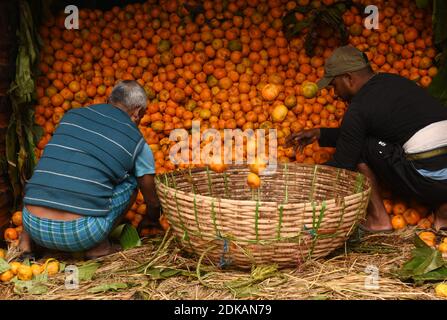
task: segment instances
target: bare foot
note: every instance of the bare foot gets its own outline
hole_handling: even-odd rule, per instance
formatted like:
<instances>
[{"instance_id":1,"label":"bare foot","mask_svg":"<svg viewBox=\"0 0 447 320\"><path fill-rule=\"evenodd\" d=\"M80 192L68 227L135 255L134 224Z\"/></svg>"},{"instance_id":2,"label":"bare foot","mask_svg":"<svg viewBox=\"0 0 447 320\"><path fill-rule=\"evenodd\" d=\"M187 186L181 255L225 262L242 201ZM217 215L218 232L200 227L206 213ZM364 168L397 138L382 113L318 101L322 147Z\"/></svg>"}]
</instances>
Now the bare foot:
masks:
<instances>
[{"instance_id":1,"label":"bare foot","mask_svg":"<svg viewBox=\"0 0 447 320\"><path fill-rule=\"evenodd\" d=\"M435 230L437 231L442 230L446 230L447 228L447 203L441 205L435 212L433 225Z\"/></svg>"},{"instance_id":2,"label":"bare foot","mask_svg":"<svg viewBox=\"0 0 447 320\"><path fill-rule=\"evenodd\" d=\"M376 218L378 217L369 214L366 220L362 225L368 230L376 232L388 231L393 230L392 224L391 223L389 217L386 217L386 219Z\"/></svg>"},{"instance_id":3,"label":"bare foot","mask_svg":"<svg viewBox=\"0 0 447 320\"><path fill-rule=\"evenodd\" d=\"M121 250L121 247L118 245L112 245L108 239L106 239L97 246L85 252L86 258L90 259L94 259L117 252Z\"/></svg>"},{"instance_id":4,"label":"bare foot","mask_svg":"<svg viewBox=\"0 0 447 320\"><path fill-rule=\"evenodd\" d=\"M363 227L368 230L374 232L389 231L393 229L388 215L384 206L382 197L381 196L381 190L375 175L373 171L364 163L360 163L358 166L358 170L366 176L370 180L371 186L371 195L369 204L368 204L366 221L363 223Z\"/></svg>"}]
</instances>

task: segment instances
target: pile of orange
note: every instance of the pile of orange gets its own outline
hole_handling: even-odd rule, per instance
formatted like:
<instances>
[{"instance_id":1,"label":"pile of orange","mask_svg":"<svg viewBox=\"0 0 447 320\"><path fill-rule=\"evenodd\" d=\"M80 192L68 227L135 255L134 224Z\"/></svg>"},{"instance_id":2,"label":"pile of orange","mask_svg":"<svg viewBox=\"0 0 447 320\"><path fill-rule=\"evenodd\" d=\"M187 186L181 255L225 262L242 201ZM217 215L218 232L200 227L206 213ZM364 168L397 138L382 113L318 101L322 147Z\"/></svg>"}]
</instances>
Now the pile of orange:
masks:
<instances>
[{"instance_id":1,"label":"pile of orange","mask_svg":"<svg viewBox=\"0 0 447 320\"><path fill-rule=\"evenodd\" d=\"M125 218L127 220L131 223L131 225L137 228L144 217L147 213L147 207L144 200L142 193L138 192L136 200L129 211L126 213ZM143 228L140 233L141 236L147 236L151 235L158 234L158 230L147 228ZM165 216L163 214L160 218L160 223L164 230L166 230L169 228L169 224Z\"/></svg>"},{"instance_id":2,"label":"pile of orange","mask_svg":"<svg viewBox=\"0 0 447 320\"><path fill-rule=\"evenodd\" d=\"M440 240L439 245L437 242L437 238L436 234L430 231L423 231L418 233L419 238L423 241L429 246L438 250L442 253L443 257L447 257L447 237L444 237L444 238Z\"/></svg>"},{"instance_id":3,"label":"pile of orange","mask_svg":"<svg viewBox=\"0 0 447 320\"><path fill-rule=\"evenodd\" d=\"M294 161L312 164L325 162L333 155L333 149L319 147L317 143L307 146L300 154L284 146L286 137L292 133L315 127L339 127L347 106L334 96L333 90L323 89L313 98L311 84L323 77L325 60L340 43L332 29L323 26L312 57L307 55L304 46L304 34L288 41L283 32L282 17L297 6L315 6L330 5L333 0L304 0L292 1L270 0L209 0L203 1L203 12L192 18L184 6L184 0L150 0L142 4L138 3L114 8L108 11L80 9L80 30L67 30L64 26L65 14L46 20L39 30L43 41L39 67L41 74L37 80L38 103L35 107L35 122L43 127L45 133L37 145L36 154L39 158L66 110L104 101L118 80L135 79L144 87L150 100L139 128L153 151L157 174L185 167L176 165L169 158L169 151L174 143L168 139L170 131L177 128L190 129L194 120L200 121L202 129L277 129L277 153L279 161ZM414 0L356 0L365 5L376 4L380 11L380 30L367 30L363 25L361 13L354 7L345 12L343 19L350 33L349 43L366 52L375 70L400 74L426 87L438 70L432 65L436 52L431 41L432 29L431 13L417 8ZM140 201L127 215L136 226L143 215L144 204ZM297 12L296 17L299 22L307 17Z\"/></svg>"},{"instance_id":4,"label":"pile of orange","mask_svg":"<svg viewBox=\"0 0 447 320\"><path fill-rule=\"evenodd\" d=\"M46 262L42 264L37 263L27 264L16 261L10 262L9 265L10 269L5 271L0 274L0 282L7 282L11 281L15 277L20 280L27 281L32 280L36 276L45 273L49 276L56 275L60 270L60 263L55 259L51 258L46 260Z\"/></svg>"},{"instance_id":5,"label":"pile of orange","mask_svg":"<svg viewBox=\"0 0 447 320\"><path fill-rule=\"evenodd\" d=\"M394 200L388 199L384 199L383 201L385 209L390 216L391 222L394 229L397 230L406 228L408 226L417 226L418 229L425 229L423 230L431 229L434 221L433 213L430 213L428 207L420 204L415 201L404 201L400 199Z\"/></svg>"},{"instance_id":6,"label":"pile of orange","mask_svg":"<svg viewBox=\"0 0 447 320\"><path fill-rule=\"evenodd\" d=\"M18 242L19 237L23 229L22 220L22 213L21 211L17 211L12 214L11 221L11 226L5 229L3 237L6 241L15 244L19 243Z\"/></svg>"}]
</instances>

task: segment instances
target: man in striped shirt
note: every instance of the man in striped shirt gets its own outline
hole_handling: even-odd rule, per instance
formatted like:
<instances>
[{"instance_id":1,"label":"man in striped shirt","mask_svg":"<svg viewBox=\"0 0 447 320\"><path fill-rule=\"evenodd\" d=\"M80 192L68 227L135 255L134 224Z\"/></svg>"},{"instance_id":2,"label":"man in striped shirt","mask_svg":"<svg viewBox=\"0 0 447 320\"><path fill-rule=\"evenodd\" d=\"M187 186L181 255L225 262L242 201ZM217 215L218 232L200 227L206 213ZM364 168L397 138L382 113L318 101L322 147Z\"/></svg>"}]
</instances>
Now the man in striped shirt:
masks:
<instances>
[{"instance_id":1,"label":"man in striped shirt","mask_svg":"<svg viewBox=\"0 0 447 320\"><path fill-rule=\"evenodd\" d=\"M88 259L111 253L117 249L108 242L108 235L135 201L138 186L147 205L146 224L157 225L160 209L154 181L154 162L151 150L145 141L137 126L146 108L147 98L144 89L135 81L122 81L113 88L107 104L100 104L71 110L64 115L52 138L46 146L41 158L25 188L23 215L24 231L21 238L20 247L24 253L31 251L31 240L44 248L70 252L85 252Z\"/></svg>"}]
</instances>

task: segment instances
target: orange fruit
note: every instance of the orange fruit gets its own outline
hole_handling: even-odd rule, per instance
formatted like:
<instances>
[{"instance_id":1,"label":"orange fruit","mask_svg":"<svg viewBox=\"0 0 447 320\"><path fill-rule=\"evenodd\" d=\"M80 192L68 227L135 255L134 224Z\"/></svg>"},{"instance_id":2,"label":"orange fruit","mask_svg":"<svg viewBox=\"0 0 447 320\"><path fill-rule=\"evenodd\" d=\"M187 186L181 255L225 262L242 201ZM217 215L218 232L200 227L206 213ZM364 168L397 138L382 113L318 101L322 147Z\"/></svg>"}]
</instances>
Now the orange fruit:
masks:
<instances>
[{"instance_id":1,"label":"orange fruit","mask_svg":"<svg viewBox=\"0 0 447 320\"><path fill-rule=\"evenodd\" d=\"M18 234L15 228L7 228L4 233L4 239L8 241L13 241L18 239Z\"/></svg>"},{"instance_id":2,"label":"orange fruit","mask_svg":"<svg viewBox=\"0 0 447 320\"><path fill-rule=\"evenodd\" d=\"M43 266L36 264L32 264L31 266L31 270L34 276L41 274L43 271Z\"/></svg>"},{"instance_id":3,"label":"orange fruit","mask_svg":"<svg viewBox=\"0 0 447 320\"><path fill-rule=\"evenodd\" d=\"M144 202L144 198L142 193L139 191L137 195L136 202L138 204L142 204Z\"/></svg>"},{"instance_id":4,"label":"orange fruit","mask_svg":"<svg viewBox=\"0 0 447 320\"><path fill-rule=\"evenodd\" d=\"M268 101L273 101L279 94L279 89L277 85L273 84L266 84L262 89L261 93L263 98Z\"/></svg>"},{"instance_id":5,"label":"orange fruit","mask_svg":"<svg viewBox=\"0 0 447 320\"><path fill-rule=\"evenodd\" d=\"M418 211L414 210L416 209L407 209L403 214L403 216L408 225L416 225L421 219L421 217Z\"/></svg>"},{"instance_id":6,"label":"orange fruit","mask_svg":"<svg viewBox=\"0 0 447 320\"><path fill-rule=\"evenodd\" d=\"M433 247L435 246L436 236L433 232L427 231L423 231L418 234L419 238L424 241L427 245Z\"/></svg>"},{"instance_id":7,"label":"orange fruit","mask_svg":"<svg viewBox=\"0 0 447 320\"><path fill-rule=\"evenodd\" d=\"M436 296L444 298L447 298L447 284L443 283L439 283L441 284L436 285L435 290Z\"/></svg>"},{"instance_id":8,"label":"orange fruit","mask_svg":"<svg viewBox=\"0 0 447 320\"><path fill-rule=\"evenodd\" d=\"M168 220L167 217L163 214L162 214L159 219L160 224L165 231L169 229L170 225Z\"/></svg>"},{"instance_id":9,"label":"orange fruit","mask_svg":"<svg viewBox=\"0 0 447 320\"><path fill-rule=\"evenodd\" d=\"M383 202L386 212L391 215L393 212L393 204L392 200L386 199L384 199Z\"/></svg>"},{"instance_id":10,"label":"orange fruit","mask_svg":"<svg viewBox=\"0 0 447 320\"><path fill-rule=\"evenodd\" d=\"M439 243L438 250L443 253L447 253L447 243L443 242L440 245Z\"/></svg>"},{"instance_id":11,"label":"orange fruit","mask_svg":"<svg viewBox=\"0 0 447 320\"><path fill-rule=\"evenodd\" d=\"M394 204L393 209L393 214L396 215L402 215L407 209L407 207L405 203L400 201L398 201Z\"/></svg>"},{"instance_id":12,"label":"orange fruit","mask_svg":"<svg viewBox=\"0 0 447 320\"><path fill-rule=\"evenodd\" d=\"M288 108L285 105L281 104L279 105L278 105L274 108L272 114L271 114L273 122L283 122L283 121L286 117L288 112Z\"/></svg>"},{"instance_id":13,"label":"orange fruit","mask_svg":"<svg viewBox=\"0 0 447 320\"><path fill-rule=\"evenodd\" d=\"M9 270L7 271L6 271L0 275L0 281L3 282L8 282L14 277L14 273L10 270Z\"/></svg>"},{"instance_id":14,"label":"orange fruit","mask_svg":"<svg viewBox=\"0 0 447 320\"><path fill-rule=\"evenodd\" d=\"M302 93L304 97L309 99L313 98L317 95L318 89L318 85L317 87L316 83L310 82L304 82L301 87Z\"/></svg>"},{"instance_id":15,"label":"orange fruit","mask_svg":"<svg viewBox=\"0 0 447 320\"><path fill-rule=\"evenodd\" d=\"M6 250L0 248L0 258L3 258L3 260L6 256Z\"/></svg>"},{"instance_id":16,"label":"orange fruit","mask_svg":"<svg viewBox=\"0 0 447 320\"><path fill-rule=\"evenodd\" d=\"M397 230L405 228L407 224L403 216L401 215L396 215L392 217L391 222L393 229Z\"/></svg>"},{"instance_id":17,"label":"orange fruit","mask_svg":"<svg viewBox=\"0 0 447 320\"><path fill-rule=\"evenodd\" d=\"M146 204L143 204L139 205L136 211L137 214L144 215L147 213L147 206Z\"/></svg>"},{"instance_id":18,"label":"orange fruit","mask_svg":"<svg viewBox=\"0 0 447 320\"><path fill-rule=\"evenodd\" d=\"M249 164L249 170L253 173L257 175L261 174L264 169L265 171L266 165L267 167L265 160L264 162L261 158L257 157L254 161L254 162Z\"/></svg>"},{"instance_id":19,"label":"orange fruit","mask_svg":"<svg viewBox=\"0 0 447 320\"><path fill-rule=\"evenodd\" d=\"M209 166L209 168L213 171L217 173L221 173L225 171L227 168L227 166L225 164L221 163L211 163Z\"/></svg>"},{"instance_id":20,"label":"orange fruit","mask_svg":"<svg viewBox=\"0 0 447 320\"><path fill-rule=\"evenodd\" d=\"M20 262L14 261L15 262L11 262L10 265L11 269L10 269L14 274L15 276L18 272L19 267L22 265Z\"/></svg>"},{"instance_id":21,"label":"orange fruit","mask_svg":"<svg viewBox=\"0 0 447 320\"><path fill-rule=\"evenodd\" d=\"M33 274L32 270L30 266L22 265L20 265L17 272L17 276L19 280L25 280L23 281L31 280L33 276Z\"/></svg>"},{"instance_id":22,"label":"orange fruit","mask_svg":"<svg viewBox=\"0 0 447 320\"><path fill-rule=\"evenodd\" d=\"M421 218L423 219L419 220L418 225L417 223L418 228L423 229L430 229L432 225L432 222L427 218Z\"/></svg>"},{"instance_id":23,"label":"orange fruit","mask_svg":"<svg viewBox=\"0 0 447 320\"><path fill-rule=\"evenodd\" d=\"M153 236L160 235L162 232L160 230L153 228L143 228L140 233L140 236L143 237Z\"/></svg>"},{"instance_id":24,"label":"orange fruit","mask_svg":"<svg viewBox=\"0 0 447 320\"><path fill-rule=\"evenodd\" d=\"M261 180L258 175L252 172L250 172L247 177L247 183L250 188L255 189L259 188L261 184Z\"/></svg>"},{"instance_id":25,"label":"orange fruit","mask_svg":"<svg viewBox=\"0 0 447 320\"><path fill-rule=\"evenodd\" d=\"M22 226L22 212L20 211L16 211L12 216L12 221L14 225L18 226Z\"/></svg>"},{"instance_id":26,"label":"orange fruit","mask_svg":"<svg viewBox=\"0 0 447 320\"><path fill-rule=\"evenodd\" d=\"M49 276L51 276L57 274L59 271L60 265L58 261L53 261L55 260L48 262L47 261L45 268L44 266L44 270L46 270Z\"/></svg>"}]
</instances>

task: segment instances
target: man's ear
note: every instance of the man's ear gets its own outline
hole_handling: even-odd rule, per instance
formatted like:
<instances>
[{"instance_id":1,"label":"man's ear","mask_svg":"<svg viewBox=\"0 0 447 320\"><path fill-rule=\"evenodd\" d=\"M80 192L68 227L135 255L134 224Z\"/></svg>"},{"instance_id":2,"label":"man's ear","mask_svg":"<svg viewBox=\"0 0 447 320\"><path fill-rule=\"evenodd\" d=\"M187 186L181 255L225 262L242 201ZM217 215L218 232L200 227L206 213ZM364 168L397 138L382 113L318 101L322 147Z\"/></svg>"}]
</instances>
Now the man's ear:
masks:
<instances>
[{"instance_id":1,"label":"man's ear","mask_svg":"<svg viewBox=\"0 0 447 320\"><path fill-rule=\"evenodd\" d=\"M351 73L346 73L345 75L346 83L349 87L353 87L354 86L355 78L353 74Z\"/></svg>"}]
</instances>

